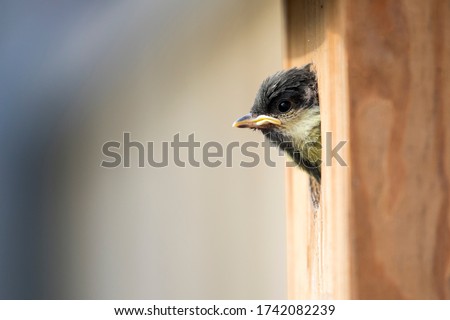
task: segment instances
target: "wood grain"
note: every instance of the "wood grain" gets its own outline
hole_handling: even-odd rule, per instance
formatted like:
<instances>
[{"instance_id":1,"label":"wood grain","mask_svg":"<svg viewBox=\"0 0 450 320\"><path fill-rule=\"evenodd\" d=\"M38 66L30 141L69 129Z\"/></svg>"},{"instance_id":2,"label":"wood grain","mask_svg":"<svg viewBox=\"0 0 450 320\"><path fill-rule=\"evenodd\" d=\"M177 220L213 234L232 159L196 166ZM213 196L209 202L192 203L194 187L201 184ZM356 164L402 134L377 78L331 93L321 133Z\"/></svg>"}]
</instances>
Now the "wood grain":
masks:
<instances>
[{"instance_id":1,"label":"wood grain","mask_svg":"<svg viewBox=\"0 0 450 320\"><path fill-rule=\"evenodd\" d=\"M349 296L349 284L348 227L348 199L346 182L348 167L332 165L322 167L322 201L320 210L315 213L310 203L308 180L303 172L290 168L287 173L288 245L288 281L289 297L294 299L317 298L345 298ZM342 15L334 13L343 9L337 1L286 1L287 35L287 52L286 67L299 66L310 62L314 63L318 74L321 110L322 114L322 134L332 132L334 141L348 140L348 113L342 112L341 107L347 105L347 82L343 81L346 73L346 62L343 39L340 35L343 29ZM343 159L349 159L347 148L342 150ZM332 193L333 189L340 189L339 194ZM342 177L338 179L330 179L329 176Z\"/></svg>"},{"instance_id":2,"label":"wood grain","mask_svg":"<svg viewBox=\"0 0 450 320\"><path fill-rule=\"evenodd\" d=\"M314 62L318 73L322 123L322 136L331 131L334 146L338 141L348 141L340 154L349 166L342 166L335 162L323 165L322 198L321 209L315 214L309 202L307 179L299 170L287 169L289 298L450 299L450 87L450 1L392 0L369 1L330 0L326 1L293 0L285 2L286 26L286 67Z\"/></svg>"}]
</instances>

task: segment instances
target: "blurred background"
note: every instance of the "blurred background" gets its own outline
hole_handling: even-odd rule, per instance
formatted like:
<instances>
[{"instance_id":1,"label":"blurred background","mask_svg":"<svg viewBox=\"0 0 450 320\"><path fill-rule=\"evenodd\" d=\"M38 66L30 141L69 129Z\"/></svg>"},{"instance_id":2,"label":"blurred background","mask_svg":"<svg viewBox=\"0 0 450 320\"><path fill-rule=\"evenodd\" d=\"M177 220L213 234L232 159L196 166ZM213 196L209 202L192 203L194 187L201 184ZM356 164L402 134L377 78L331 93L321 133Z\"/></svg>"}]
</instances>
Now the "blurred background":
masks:
<instances>
[{"instance_id":1,"label":"blurred background","mask_svg":"<svg viewBox=\"0 0 450 320\"><path fill-rule=\"evenodd\" d=\"M110 140L123 141L123 132L130 132L133 141L155 141L155 159L161 159L161 141L171 141L177 132L184 142L192 132L198 142L217 141L225 147L231 142L264 141L259 133L231 128L231 123L238 117L248 112L262 79L282 68L282 3L275 0L168 0L141 1L1 1L0 9L0 299L287 299L286 276L284 185L284 159L272 150L277 165L273 169L262 162L255 168L242 168L239 164L245 157L235 148L231 167L176 167L171 156L167 168L138 167L136 154L132 159L132 168L102 169L102 145ZM253 150L262 157L264 150L260 147ZM197 161L202 159L201 148L196 154Z\"/></svg>"}]
</instances>

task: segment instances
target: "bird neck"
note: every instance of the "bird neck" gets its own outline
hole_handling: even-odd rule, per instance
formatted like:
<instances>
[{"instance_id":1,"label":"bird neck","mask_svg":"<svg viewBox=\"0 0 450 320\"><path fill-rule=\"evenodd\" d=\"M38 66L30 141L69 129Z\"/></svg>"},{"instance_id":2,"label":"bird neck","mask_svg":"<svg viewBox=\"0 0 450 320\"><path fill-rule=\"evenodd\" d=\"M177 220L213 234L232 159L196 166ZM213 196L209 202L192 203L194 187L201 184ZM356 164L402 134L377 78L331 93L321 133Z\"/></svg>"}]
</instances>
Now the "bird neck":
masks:
<instances>
[{"instance_id":1,"label":"bird neck","mask_svg":"<svg viewBox=\"0 0 450 320\"><path fill-rule=\"evenodd\" d=\"M266 132L265 135L282 150L287 153L298 166L316 179L320 184L321 174L321 154L322 150L321 139L321 128L320 111L319 106L305 109L297 121L286 125L283 130Z\"/></svg>"},{"instance_id":2,"label":"bird neck","mask_svg":"<svg viewBox=\"0 0 450 320\"><path fill-rule=\"evenodd\" d=\"M292 144L285 149L287 154L291 157L298 166L316 179L320 184L321 178L321 154L322 150L321 139L321 126L320 121L313 127L312 127L302 139L298 136L291 136Z\"/></svg>"}]
</instances>

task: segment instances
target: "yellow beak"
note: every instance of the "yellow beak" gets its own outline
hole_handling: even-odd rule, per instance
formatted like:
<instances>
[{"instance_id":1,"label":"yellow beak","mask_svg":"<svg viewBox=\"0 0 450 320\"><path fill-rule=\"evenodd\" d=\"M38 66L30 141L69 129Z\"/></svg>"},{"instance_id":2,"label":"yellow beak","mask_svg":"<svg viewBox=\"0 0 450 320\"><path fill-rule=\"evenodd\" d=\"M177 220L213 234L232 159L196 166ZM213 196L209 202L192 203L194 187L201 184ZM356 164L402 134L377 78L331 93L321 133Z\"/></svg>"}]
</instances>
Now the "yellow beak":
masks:
<instances>
[{"instance_id":1,"label":"yellow beak","mask_svg":"<svg viewBox=\"0 0 450 320\"><path fill-rule=\"evenodd\" d=\"M278 119L265 115L260 115L256 117L253 117L250 113L236 120L232 125L232 127L243 128L253 128L258 129L265 128L271 125L275 125L277 126L281 125L281 121Z\"/></svg>"}]
</instances>

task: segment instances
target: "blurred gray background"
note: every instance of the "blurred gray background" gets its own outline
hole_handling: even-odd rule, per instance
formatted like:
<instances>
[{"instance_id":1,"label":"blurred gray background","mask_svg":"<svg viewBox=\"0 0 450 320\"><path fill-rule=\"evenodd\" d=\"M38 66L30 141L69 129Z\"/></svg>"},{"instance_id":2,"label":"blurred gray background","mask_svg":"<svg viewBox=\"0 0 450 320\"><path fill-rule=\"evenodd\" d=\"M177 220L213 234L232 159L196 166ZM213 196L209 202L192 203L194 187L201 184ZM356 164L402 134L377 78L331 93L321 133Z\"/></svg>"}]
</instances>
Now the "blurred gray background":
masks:
<instances>
[{"instance_id":1,"label":"blurred gray background","mask_svg":"<svg viewBox=\"0 0 450 320\"><path fill-rule=\"evenodd\" d=\"M225 147L231 142L263 141L260 133L231 128L231 123L250 109L260 83L265 77L282 68L282 3L275 0L223 0L219 1L150 0L146 1L1 1L0 9L0 299L287 299L284 196L284 159L273 152L277 165L274 169L261 162L256 168L242 168L239 164L244 157L236 148L233 153L233 167L176 167L170 157L168 168L137 168L136 154L131 168L101 169L103 143L112 140L122 141L123 132L130 132L132 139L142 142L155 141L159 153L161 141L171 141L177 132L183 141L193 132L199 142L217 141ZM256 151L262 156L264 151L260 146ZM195 156L201 160L201 150Z\"/></svg>"}]
</instances>

